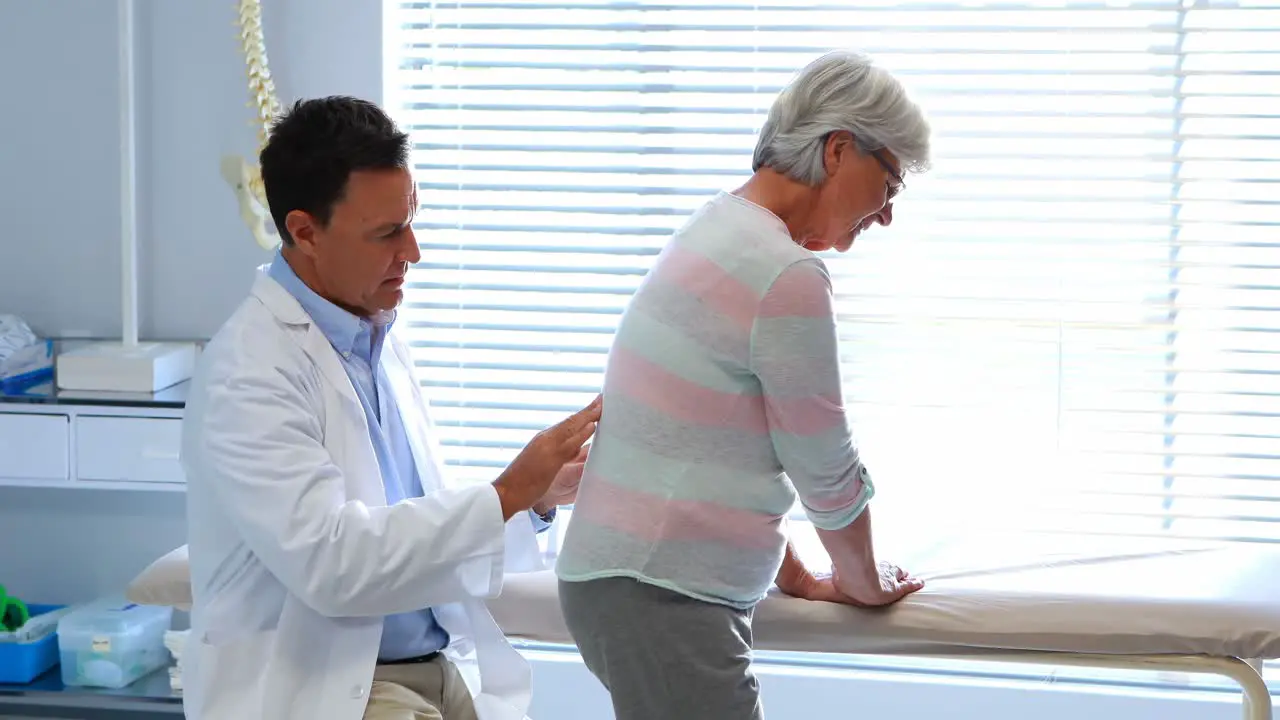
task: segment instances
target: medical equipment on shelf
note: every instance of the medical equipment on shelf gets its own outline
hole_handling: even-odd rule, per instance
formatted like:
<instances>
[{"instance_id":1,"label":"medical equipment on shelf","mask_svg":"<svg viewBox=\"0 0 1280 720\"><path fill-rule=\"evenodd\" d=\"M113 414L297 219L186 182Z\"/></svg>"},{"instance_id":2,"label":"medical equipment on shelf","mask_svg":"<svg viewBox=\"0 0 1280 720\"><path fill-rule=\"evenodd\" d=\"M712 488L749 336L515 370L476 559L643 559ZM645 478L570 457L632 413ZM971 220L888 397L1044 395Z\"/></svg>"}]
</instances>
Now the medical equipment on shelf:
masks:
<instances>
[{"instance_id":1,"label":"medical equipment on shelf","mask_svg":"<svg viewBox=\"0 0 1280 720\"><path fill-rule=\"evenodd\" d=\"M68 607L64 607L53 610L37 612L34 608L40 606L31 606L28 619L13 630L0 632L0 643L29 643L37 641L55 632L57 628L58 621L72 609ZM1 594L4 588L0 587Z\"/></svg>"},{"instance_id":2,"label":"medical equipment on shelf","mask_svg":"<svg viewBox=\"0 0 1280 720\"><path fill-rule=\"evenodd\" d=\"M0 684L27 684L58 664L58 655L56 628L57 619L64 614L64 608L52 605L28 604L30 619L15 632L0 633Z\"/></svg>"},{"instance_id":3,"label":"medical equipment on shelf","mask_svg":"<svg viewBox=\"0 0 1280 720\"><path fill-rule=\"evenodd\" d=\"M136 89L135 36L136 16L133 0L117 0L118 94L115 105L120 111L119 124L120 197L121 303L122 332L119 341L93 342L62 350L55 359L55 382L60 389L100 391L154 392L189 379L194 371L197 348L194 342L139 342L138 279L138 234L136 124Z\"/></svg>"},{"instance_id":4,"label":"medical equipment on shelf","mask_svg":"<svg viewBox=\"0 0 1280 720\"><path fill-rule=\"evenodd\" d=\"M4 363L15 353L36 343L39 338L22 319L14 315L0 315L0 366Z\"/></svg>"},{"instance_id":5,"label":"medical equipment on shelf","mask_svg":"<svg viewBox=\"0 0 1280 720\"><path fill-rule=\"evenodd\" d=\"M48 380L53 377L54 347L52 340L43 340L20 318L14 315L0 315L0 392L14 392Z\"/></svg>"},{"instance_id":6,"label":"medical equipment on shelf","mask_svg":"<svg viewBox=\"0 0 1280 720\"><path fill-rule=\"evenodd\" d=\"M164 633L170 628L173 608L133 604L121 597L108 597L75 608L58 622L58 640L62 680L65 685L113 688L122 688L169 663L169 652L164 645Z\"/></svg>"},{"instance_id":7,"label":"medical equipment on shelf","mask_svg":"<svg viewBox=\"0 0 1280 720\"><path fill-rule=\"evenodd\" d=\"M13 632L25 625L31 615L25 603L15 597L8 596L4 587L0 585L0 631Z\"/></svg>"}]
</instances>

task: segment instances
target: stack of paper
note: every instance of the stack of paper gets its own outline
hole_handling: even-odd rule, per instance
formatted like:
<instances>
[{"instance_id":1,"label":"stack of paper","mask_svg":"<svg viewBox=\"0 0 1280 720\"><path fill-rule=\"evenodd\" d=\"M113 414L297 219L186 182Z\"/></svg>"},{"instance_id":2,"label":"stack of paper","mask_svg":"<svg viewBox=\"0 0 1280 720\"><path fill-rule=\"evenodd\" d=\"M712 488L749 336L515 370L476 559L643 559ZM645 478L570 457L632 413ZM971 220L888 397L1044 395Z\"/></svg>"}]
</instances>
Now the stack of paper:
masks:
<instances>
[{"instance_id":1,"label":"stack of paper","mask_svg":"<svg viewBox=\"0 0 1280 720\"><path fill-rule=\"evenodd\" d=\"M182 653L190 630L176 631L166 631L164 638L164 643L176 663L169 668L170 686L175 691L182 691L181 671L182 667Z\"/></svg>"}]
</instances>

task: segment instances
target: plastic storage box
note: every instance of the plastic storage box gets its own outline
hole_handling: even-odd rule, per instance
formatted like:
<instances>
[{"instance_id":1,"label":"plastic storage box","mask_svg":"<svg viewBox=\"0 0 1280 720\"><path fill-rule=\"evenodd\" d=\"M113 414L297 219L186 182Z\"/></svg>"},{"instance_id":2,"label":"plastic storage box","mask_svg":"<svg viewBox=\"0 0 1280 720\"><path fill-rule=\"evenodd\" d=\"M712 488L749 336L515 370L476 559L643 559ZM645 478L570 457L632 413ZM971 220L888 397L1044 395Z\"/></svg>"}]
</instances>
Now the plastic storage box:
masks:
<instances>
[{"instance_id":1,"label":"plastic storage box","mask_svg":"<svg viewBox=\"0 0 1280 720\"><path fill-rule=\"evenodd\" d=\"M58 663L58 648L56 630L28 642L0 642L0 684L28 684ZM33 618L60 609L58 605L40 605L32 604L28 607Z\"/></svg>"},{"instance_id":2,"label":"plastic storage box","mask_svg":"<svg viewBox=\"0 0 1280 720\"><path fill-rule=\"evenodd\" d=\"M171 624L173 608L134 604L120 597L108 597L77 607L60 620L57 633L63 685L119 689L168 664L169 654L164 644L164 634Z\"/></svg>"}]
</instances>

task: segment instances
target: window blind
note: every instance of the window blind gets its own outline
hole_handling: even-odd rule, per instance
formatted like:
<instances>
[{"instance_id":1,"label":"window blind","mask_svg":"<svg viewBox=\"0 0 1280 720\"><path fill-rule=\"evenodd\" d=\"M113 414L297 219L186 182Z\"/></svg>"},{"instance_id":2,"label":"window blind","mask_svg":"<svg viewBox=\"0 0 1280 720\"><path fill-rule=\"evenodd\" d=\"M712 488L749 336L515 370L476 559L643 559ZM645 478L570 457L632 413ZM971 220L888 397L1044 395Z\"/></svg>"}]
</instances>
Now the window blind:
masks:
<instances>
[{"instance_id":1,"label":"window blind","mask_svg":"<svg viewBox=\"0 0 1280 720\"><path fill-rule=\"evenodd\" d=\"M1179 0L999 2L901 1L761 4L736 0L439 1L389 1L387 102L411 136L422 212L415 224L424 258L411 272L401 317L435 413L448 468L463 480L490 480L536 432L590 401L598 390L613 330L632 293L671 232L715 192L734 188L747 178L755 133L775 95L801 66L831 47L864 49L905 82L934 125L934 170L908 179L890 228L872 228L848 254L826 256L837 293L847 408L890 525L974 519L995 526L1105 535L1280 541L1280 15L1280 0Z\"/></svg>"}]
</instances>

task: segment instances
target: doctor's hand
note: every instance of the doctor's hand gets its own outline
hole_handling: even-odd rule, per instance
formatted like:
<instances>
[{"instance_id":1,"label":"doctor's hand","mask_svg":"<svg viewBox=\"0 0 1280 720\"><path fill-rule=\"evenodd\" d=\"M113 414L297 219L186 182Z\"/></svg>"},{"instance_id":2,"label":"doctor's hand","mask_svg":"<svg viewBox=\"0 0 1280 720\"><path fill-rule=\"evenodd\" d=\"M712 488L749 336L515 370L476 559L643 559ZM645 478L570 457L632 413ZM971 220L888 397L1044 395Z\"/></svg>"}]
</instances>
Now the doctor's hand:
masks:
<instances>
[{"instance_id":1,"label":"doctor's hand","mask_svg":"<svg viewBox=\"0 0 1280 720\"><path fill-rule=\"evenodd\" d=\"M505 520L532 507L546 496L564 468L577 460L584 451L584 446L593 434L601 414L601 397L597 397L591 404L557 424L538 433L494 482ZM581 477L580 469L575 480L571 477L572 493L576 495L577 483Z\"/></svg>"},{"instance_id":2,"label":"doctor's hand","mask_svg":"<svg viewBox=\"0 0 1280 720\"><path fill-rule=\"evenodd\" d=\"M556 475L547 493L533 506L533 510L544 517L555 507L572 504L575 500L582 478L590 447L590 442L582 447L576 458L564 465Z\"/></svg>"}]
</instances>

